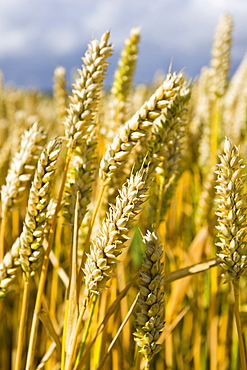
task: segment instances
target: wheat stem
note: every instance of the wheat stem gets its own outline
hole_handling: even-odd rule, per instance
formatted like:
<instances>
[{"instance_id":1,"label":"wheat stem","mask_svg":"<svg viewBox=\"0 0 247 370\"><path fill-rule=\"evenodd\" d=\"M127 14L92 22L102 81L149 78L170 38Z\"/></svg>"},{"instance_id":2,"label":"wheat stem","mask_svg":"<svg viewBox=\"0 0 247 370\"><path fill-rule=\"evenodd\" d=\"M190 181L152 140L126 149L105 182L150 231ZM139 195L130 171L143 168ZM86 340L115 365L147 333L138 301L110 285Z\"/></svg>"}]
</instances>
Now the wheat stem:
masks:
<instances>
[{"instance_id":1,"label":"wheat stem","mask_svg":"<svg viewBox=\"0 0 247 370\"><path fill-rule=\"evenodd\" d=\"M0 244L0 263L3 260L4 256L4 247L5 241L4 243L5 237L6 228L7 220L7 211L3 212L1 225Z\"/></svg>"},{"instance_id":2,"label":"wheat stem","mask_svg":"<svg viewBox=\"0 0 247 370\"><path fill-rule=\"evenodd\" d=\"M98 370L99 370L104 366L105 362L111 351L123 328L129 319L137 303L139 297L139 293L138 293L129 310L125 318L119 328L115 336L111 342L104 356L97 369Z\"/></svg>"},{"instance_id":3,"label":"wheat stem","mask_svg":"<svg viewBox=\"0 0 247 370\"><path fill-rule=\"evenodd\" d=\"M24 335L26 327L26 322L28 306L29 296L29 279L26 279L24 283L24 287L22 303L21 315L20 320L18 337L18 341L16 359L15 366L15 370L19 370L21 369L22 357L23 343Z\"/></svg>"},{"instance_id":4,"label":"wheat stem","mask_svg":"<svg viewBox=\"0 0 247 370\"><path fill-rule=\"evenodd\" d=\"M66 316L66 322L65 320L66 330L66 344L65 342L66 359L65 368L67 368L66 364L70 362L70 359L73 355L73 349L71 348L71 344L75 332L76 324L79 314L78 292L77 289L77 275L78 267L77 262L78 250L78 246L79 214L79 202L80 194L78 190L76 200L75 211L73 237L73 242L71 254L71 263L69 283L68 294L67 292L68 310Z\"/></svg>"},{"instance_id":5,"label":"wheat stem","mask_svg":"<svg viewBox=\"0 0 247 370\"><path fill-rule=\"evenodd\" d=\"M86 306L83 306L80 313L79 318L78 318L75 331L71 348L71 355L70 360L65 370L72 370L73 364L74 359L76 351L78 337L81 330L82 323L86 308ZM94 310L97 300L98 296L94 296L96 297L93 297L92 304L89 317L88 320L84 333L82 343L82 348L80 351L80 356L84 348L85 343L89 330Z\"/></svg>"},{"instance_id":6,"label":"wheat stem","mask_svg":"<svg viewBox=\"0 0 247 370\"><path fill-rule=\"evenodd\" d=\"M218 143L219 137L220 131L219 133L220 127L220 101L219 97L216 97L214 102L213 103L212 113L211 122L211 139L210 158L210 163L211 167L215 165L217 160Z\"/></svg>"},{"instance_id":7,"label":"wheat stem","mask_svg":"<svg viewBox=\"0 0 247 370\"><path fill-rule=\"evenodd\" d=\"M162 199L163 191L163 184L159 184L158 189L158 195L157 195L158 197L156 213L156 218L155 222L156 228L158 228L161 220L161 213L162 203L163 197Z\"/></svg>"},{"instance_id":8,"label":"wheat stem","mask_svg":"<svg viewBox=\"0 0 247 370\"><path fill-rule=\"evenodd\" d=\"M20 217L20 213L19 209L14 209L12 213L12 235L15 240L20 234L19 225Z\"/></svg>"},{"instance_id":9,"label":"wheat stem","mask_svg":"<svg viewBox=\"0 0 247 370\"><path fill-rule=\"evenodd\" d=\"M90 328L90 327L92 320L93 315L96 305L98 296L96 296L92 298L92 303L88 320L84 331L82 340L80 344L79 350L76 362L76 364L77 366L83 354L85 348L86 342Z\"/></svg>"},{"instance_id":10,"label":"wheat stem","mask_svg":"<svg viewBox=\"0 0 247 370\"><path fill-rule=\"evenodd\" d=\"M64 324L62 340L62 345L61 362L61 370L64 370L65 366L66 352L66 343L67 325L68 318L69 304L68 299L66 299L65 305L64 320Z\"/></svg>"},{"instance_id":11,"label":"wheat stem","mask_svg":"<svg viewBox=\"0 0 247 370\"><path fill-rule=\"evenodd\" d=\"M234 296L234 308L236 323L238 335L239 342L240 360L241 366L241 370L246 370L247 368L246 357L246 353L244 345L243 336L243 331L240 317L239 306L239 278L238 278L233 281Z\"/></svg>"}]
</instances>

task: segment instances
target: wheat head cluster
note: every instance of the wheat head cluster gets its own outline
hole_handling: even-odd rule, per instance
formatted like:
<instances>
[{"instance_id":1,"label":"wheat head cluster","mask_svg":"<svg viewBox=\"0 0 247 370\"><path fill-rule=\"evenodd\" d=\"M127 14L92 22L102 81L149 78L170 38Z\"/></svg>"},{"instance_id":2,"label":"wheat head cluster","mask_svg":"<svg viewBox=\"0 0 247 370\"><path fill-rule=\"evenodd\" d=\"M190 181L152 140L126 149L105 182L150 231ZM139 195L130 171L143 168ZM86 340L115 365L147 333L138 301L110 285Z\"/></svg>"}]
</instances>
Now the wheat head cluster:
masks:
<instances>
[{"instance_id":1,"label":"wheat head cluster","mask_svg":"<svg viewBox=\"0 0 247 370\"><path fill-rule=\"evenodd\" d=\"M247 317L247 203L246 199L247 111L247 55L230 78L233 21L231 15L225 13L219 20L214 37L210 64L202 68L200 75L193 79L186 77L186 69L175 73L170 66L166 74L156 76L150 85L135 85L134 80L141 33L139 28L132 28L124 43L110 90L103 86L113 48L108 31L89 43L72 87L68 86L65 67L59 66L54 71L53 93L48 94L35 90L26 90L7 85L2 74L0 80L0 163L1 169L0 286L0 366L2 370L42 369L51 370L142 369L175 370L200 369L225 370L246 369Z\"/></svg>"}]
</instances>

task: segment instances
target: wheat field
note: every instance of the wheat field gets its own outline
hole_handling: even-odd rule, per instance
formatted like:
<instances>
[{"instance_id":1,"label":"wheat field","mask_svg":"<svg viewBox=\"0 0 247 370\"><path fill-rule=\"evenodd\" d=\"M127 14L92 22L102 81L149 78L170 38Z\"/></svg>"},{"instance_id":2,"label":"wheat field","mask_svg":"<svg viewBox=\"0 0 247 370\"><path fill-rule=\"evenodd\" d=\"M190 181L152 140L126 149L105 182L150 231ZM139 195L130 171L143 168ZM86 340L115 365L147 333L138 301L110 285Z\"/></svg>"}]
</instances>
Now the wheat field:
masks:
<instances>
[{"instance_id":1,"label":"wheat field","mask_svg":"<svg viewBox=\"0 0 247 370\"><path fill-rule=\"evenodd\" d=\"M170 67L167 73L159 76L148 86L133 84L141 34L140 28L133 28L126 37L110 89L105 90L104 81L110 57L114 51L108 30L98 39L94 39L89 43L72 87L68 87L65 68L58 66L54 72L53 94L49 95L39 91L9 87L0 75L0 156L1 178L0 275L0 370L43 369L49 370L96 369L132 370L147 369L167 370L208 369L230 370L246 369L247 317L247 237L246 160L247 150L247 55L230 78L233 19L228 13L220 18L214 37L210 64L202 68L200 75L194 80Z\"/></svg>"}]
</instances>

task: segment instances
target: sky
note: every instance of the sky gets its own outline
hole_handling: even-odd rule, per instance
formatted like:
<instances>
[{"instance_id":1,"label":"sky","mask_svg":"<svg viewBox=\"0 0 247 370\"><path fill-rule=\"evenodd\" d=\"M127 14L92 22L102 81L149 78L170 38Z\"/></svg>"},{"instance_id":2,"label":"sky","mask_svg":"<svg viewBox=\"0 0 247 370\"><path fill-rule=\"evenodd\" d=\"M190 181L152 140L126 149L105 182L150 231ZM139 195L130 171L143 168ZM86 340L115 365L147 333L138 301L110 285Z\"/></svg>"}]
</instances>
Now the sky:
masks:
<instances>
[{"instance_id":1,"label":"sky","mask_svg":"<svg viewBox=\"0 0 247 370\"><path fill-rule=\"evenodd\" d=\"M231 74L236 69L247 50L247 0L88 0L0 0L0 69L3 73L5 82L16 86L41 89L47 91L52 89L54 69L60 64L66 68L69 84L74 74L73 71L81 66L81 59L86 51L88 42L94 38L99 39L105 31L110 30L110 40L114 46L114 55L109 59L110 64L106 80L107 85L111 84L119 56L125 40L129 35L131 28L140 27L141 35L140 50L135 79L135 83L151 83L158 70L166 74L171 63L173 70L178 71L184 68L187 75L193 77L199 75L201 68L210 63L211 51L215 29L221 15L228 12L232 15L234 24L232 54L232 61Z\"/></svg>"}]
</instances>

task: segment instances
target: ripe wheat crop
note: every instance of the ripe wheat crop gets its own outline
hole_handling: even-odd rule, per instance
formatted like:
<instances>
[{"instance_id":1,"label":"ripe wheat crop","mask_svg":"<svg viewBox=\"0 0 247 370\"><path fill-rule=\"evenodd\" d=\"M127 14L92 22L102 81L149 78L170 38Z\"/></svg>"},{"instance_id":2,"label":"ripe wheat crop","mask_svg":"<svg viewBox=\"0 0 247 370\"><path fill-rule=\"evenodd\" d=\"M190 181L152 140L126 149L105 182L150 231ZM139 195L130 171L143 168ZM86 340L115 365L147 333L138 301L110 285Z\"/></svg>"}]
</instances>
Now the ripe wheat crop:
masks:
<instances>
[{"instance_id":1,"label":"ripe wheat crop","mask_svg":"<svg viewBox=\"0 0 247 370\"><path fill-rule=\"evenodd\" d=\"M0 277L0 370L60 369L64 370L129 369L185 370L190 369L246 370L247 316L247 292L246 288L247 246L246 156L247 152L247 60L245 56L233 76L229 77L233 21L229 14L220 18L213 43L211 61L194 80L187 78L183 73L170 70L149 86L135 85L133 81L138 56L140 28L132 29L124 44L110 90L104 89L104 80L113 50L109 32L90 42L72 88L67 87L65 68L58 66L55 71L52 97L40 92L7 87L1 74L0 87L0 156L1 178Z\"/></svg>"}]
</instances>

